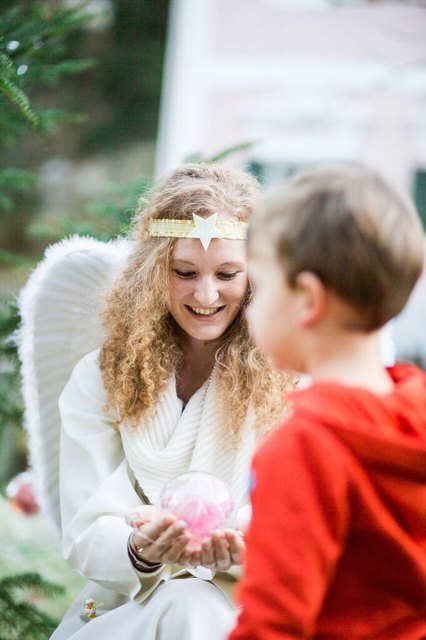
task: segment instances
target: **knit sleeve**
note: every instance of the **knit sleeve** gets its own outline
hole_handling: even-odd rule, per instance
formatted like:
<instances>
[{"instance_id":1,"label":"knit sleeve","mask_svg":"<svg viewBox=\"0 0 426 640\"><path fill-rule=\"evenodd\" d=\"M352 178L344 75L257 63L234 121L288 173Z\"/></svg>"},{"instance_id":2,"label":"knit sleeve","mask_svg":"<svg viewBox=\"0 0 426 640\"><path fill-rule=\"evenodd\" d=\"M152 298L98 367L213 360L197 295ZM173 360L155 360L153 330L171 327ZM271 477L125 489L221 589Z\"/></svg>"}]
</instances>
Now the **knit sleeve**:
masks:
<instances>
[{"instance_id":1,"label":"knit sleeve","mask_svg":"<svg viewBox=\"0 0 426 640\"><path fill-rule=\"evenodd\" d=\"M63 535L62 546L65 558L71 566L85 577L104 587L140 601L147 596L170 569L165 567L155 574L141 574L133 569L127 553L127 540L131 529L125 522L125 513L141 504L129 476L119 434L114 428L112 415L105 411L106 398L97 361L97 352L84 357L77 365L60 398L60 410L62 422L60 464L60 497Z\"/></svg>"}]
</instances>

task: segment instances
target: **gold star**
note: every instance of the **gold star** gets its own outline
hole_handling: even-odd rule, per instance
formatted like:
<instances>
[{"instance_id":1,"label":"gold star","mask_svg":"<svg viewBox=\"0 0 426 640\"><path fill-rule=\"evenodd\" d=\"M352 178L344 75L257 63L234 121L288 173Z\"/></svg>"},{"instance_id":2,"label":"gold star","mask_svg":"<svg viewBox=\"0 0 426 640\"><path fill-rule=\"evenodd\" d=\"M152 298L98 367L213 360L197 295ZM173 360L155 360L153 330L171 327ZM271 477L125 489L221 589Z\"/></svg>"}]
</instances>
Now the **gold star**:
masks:
<instances>
[{"instance_id":1,"label":"gold star","mask_svg":"<svg viewBox=\"0 0 426 640\"><path fill-rule=\"evenodd\" d=\"M192 214L195 227L187 236L189 238L199 238L205 251L207 251L210 243L213 238L219 238L223 237L223 233L216 227L218 212L206 218L203 218L195 214Z\"/></svg>"}]
</instances>

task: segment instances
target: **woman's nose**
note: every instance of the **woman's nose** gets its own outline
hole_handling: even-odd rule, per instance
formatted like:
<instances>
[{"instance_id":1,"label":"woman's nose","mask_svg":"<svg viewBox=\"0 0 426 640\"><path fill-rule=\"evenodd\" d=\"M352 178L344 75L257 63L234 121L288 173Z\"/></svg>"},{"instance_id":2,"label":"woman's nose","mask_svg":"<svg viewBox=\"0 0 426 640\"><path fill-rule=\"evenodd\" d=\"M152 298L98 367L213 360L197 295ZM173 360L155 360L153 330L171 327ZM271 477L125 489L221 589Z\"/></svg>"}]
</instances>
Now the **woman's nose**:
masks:
<instances>
[{"instance_id":1,"label":"woman's nose","mask_svg":"<svg viewBox=\"0 0 426 640\"><path fill-rule=\"evenodd\" d=\"M219 296L218 288L215 282L210 279L201 279L197 285L193 294L195 299L201 306L206 307L212 306L217 300Z\"/></svg>"}]
</instances>

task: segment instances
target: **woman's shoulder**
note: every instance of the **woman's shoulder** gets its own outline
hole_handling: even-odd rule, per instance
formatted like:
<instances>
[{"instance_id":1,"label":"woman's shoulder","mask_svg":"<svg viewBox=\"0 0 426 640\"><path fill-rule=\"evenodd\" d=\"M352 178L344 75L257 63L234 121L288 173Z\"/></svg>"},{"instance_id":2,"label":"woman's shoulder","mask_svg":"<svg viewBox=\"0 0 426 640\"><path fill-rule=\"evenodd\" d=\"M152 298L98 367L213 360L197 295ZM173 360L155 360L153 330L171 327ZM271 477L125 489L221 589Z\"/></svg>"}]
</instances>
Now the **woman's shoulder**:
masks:
<instances>
[{"instance_id":1,"label":"woman's shoulder","mask_svg":"<svg viewBox=\"0 0 426 640\"><path fill-rule=\"evenodd\" d=\"M85 381L101 381L102 377L99 360L100 349L98 348L89 352L82 357L78 361L75 365L72 371L71 378L77 380L85 379Z\"/></svg>"},{"instance_id":2,"label":"woman's shoulder","mask_svg":"<svg viewBox=\"0 0 426 640\"><path fill-rule=\"evenodd\" d=\"M76 443L83 448L92 447L96 441L96 451L92 451L92 455L107 456L109 438L112 438L111 445L114 449L118 446L121 453L120 445L116 444L117 434L115 426L117 418L114 412L108 408L106 391L103 384L101 371L99 363L99 348L84 355L76 364L59 400L59 406L63 437Z\"/></svg>"},{"instance_id":3,"label":"woman's shoulder","mask_svg":"<svg viewBox=\"0 0 426 640\"><path fill-rule=\"evenodd\" d=\"M99 361L100 348L98 348L87 353L75 364L68 382L64 390L64 395L70 392L76 392L99 400L105 403L106 399L106 393L103 382Z\"/></svg>"},{"instance_id":4,"label":"woman's shoulder","mask_svg":"<svg viewBox=\"0 0 426 640\"><path fill-rule=\"evenodd\" d=\"M78 361L73 370L73 375L83 375L88 373L93 374L96 372L100 373L99 357L100 353L100 348L97 348L87 353Z\"/></svg>"}]
</instances>

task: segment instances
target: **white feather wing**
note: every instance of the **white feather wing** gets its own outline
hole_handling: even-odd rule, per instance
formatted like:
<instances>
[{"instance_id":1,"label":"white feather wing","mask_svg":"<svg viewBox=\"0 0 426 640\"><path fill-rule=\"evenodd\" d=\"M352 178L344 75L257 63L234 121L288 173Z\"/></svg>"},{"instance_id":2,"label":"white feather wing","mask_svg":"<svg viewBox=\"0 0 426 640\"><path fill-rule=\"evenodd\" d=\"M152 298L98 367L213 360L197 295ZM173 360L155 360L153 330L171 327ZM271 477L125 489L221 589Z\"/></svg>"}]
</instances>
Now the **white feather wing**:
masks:
<instances>
[{"instance_id":1,"label":"white feather wing","mask_svg":"<svg viewBox=\"0 0 426 640\"><path fill-rule=\"evenodd\" d=\"M58 399L75 365L83 355L100 346L103 338L103 330L100 314L107 291L122 268L131 248L131 242L122 239L106 243L92 239L75 236L48 248L42 261L32 274L20 294L19 301L22 323L18 335L18 345L22 368L23 390L25 405L25 425L27 430L31 466L34 472L37 496L43 512L47 515L56 532L60 531L59 482L59 450L60 422Z\"/></svg>"}]
</instances>

